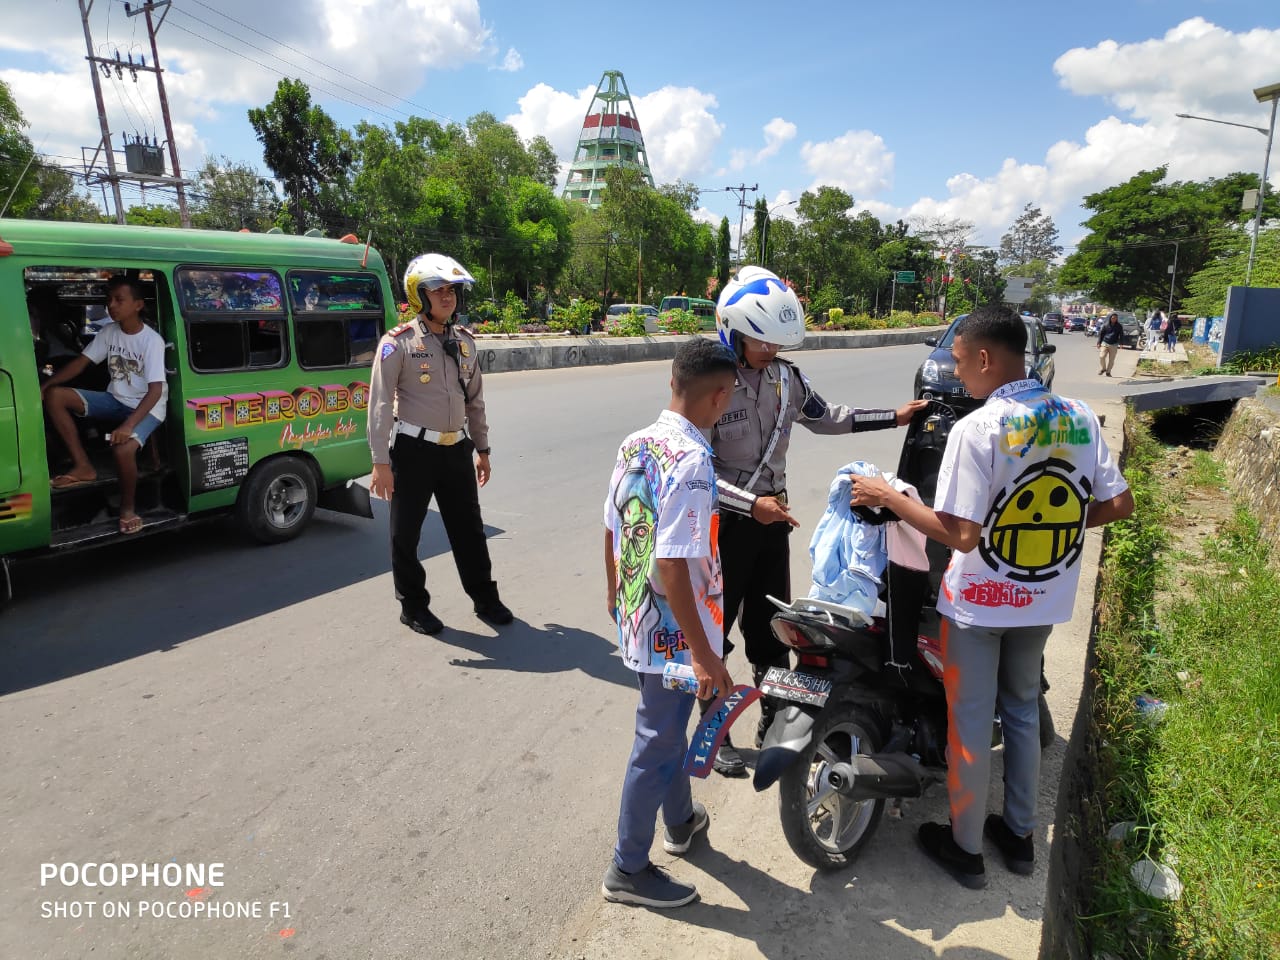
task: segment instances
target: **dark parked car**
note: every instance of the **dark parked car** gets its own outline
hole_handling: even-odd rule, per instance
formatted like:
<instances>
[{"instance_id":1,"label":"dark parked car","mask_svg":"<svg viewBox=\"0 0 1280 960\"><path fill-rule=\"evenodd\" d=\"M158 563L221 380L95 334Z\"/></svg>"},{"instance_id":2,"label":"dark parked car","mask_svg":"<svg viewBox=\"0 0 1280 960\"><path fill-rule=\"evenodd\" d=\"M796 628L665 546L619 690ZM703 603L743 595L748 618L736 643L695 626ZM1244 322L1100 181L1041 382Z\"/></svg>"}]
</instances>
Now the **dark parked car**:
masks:
<instances>
[{"instance_id":1,"label":"dark parked car","mask_svg":"<svg viewBox=\"0 0 1280 960\"><path fill-rule=\"evenodd\" d=\"M1122 343L1133 349L1137 349L1140 339L1141 325L1135 314L1131 312L1117 312L1119 321L1123 330Z\"/></svg>"},{"instance_id":2,"label":"dark parked car","mask_svg":"<svg viewBox=\"0 0 1280 960\"><path fill-rule=\"evenodd\" d=\"M967 315L959 315L940 338L927 338L924 343L934 348L918 370L915 379L913 396L918 399L946 399L963 401L956 405L963 409L976 408L977 402L963 403L970 396L954 373L955 365L950 349L957 323ZM1027 375L1039 380L1051 390L1055 371L1053 355L1057 346L1049 344L1042 322L1036 317L1024 316L1028 337L1026 357Z\"/></svg>"},{"instance_id":3,"label":"dark parked car","mask_svg":"<svg viewBox=\"0 0 1280 960\"><path fill-rule=\"evenodd\" d=\"M1069 315L1065 317L1063 324L1063 332L1083 331L1086 330L1086 318L1082 315Z\"/></svg>"},{"instance_id":4,"label":"dark parked car","mask_svg":"<svg viewBox=\"0 0 1280 960\"><path fill-rule=\"evenodd\" d=\"M1044 314L1042 319L1042 323L1045 330L1049 332L1063 333L1065 322L1063 314L1054 312Z\"/></svg>"}]
</instances>

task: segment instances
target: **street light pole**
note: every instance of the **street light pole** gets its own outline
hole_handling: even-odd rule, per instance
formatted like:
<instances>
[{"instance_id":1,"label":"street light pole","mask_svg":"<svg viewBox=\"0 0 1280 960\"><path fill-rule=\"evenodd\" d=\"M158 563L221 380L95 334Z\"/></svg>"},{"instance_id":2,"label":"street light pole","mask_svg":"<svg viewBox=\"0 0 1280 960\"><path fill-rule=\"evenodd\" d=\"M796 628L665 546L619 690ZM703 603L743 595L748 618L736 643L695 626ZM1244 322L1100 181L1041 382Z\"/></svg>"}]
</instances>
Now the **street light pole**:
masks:
<instances>
[{"instance_id":1,"label":"street light pole","mask_svg":"<svg viewBox=\"0 0 1280 960\"><path fill-rule=\"evenodd\" d=\"M784 207L794 205L798 203L798 198L780 203L769 209L766 215L762 229L761 248L761 266L767 268L767 236L770 222L774 211Z\"/></svg>"},{"instance_id":2,"label":"street light pole","mask_svg":"<svg viewBox=\"0 0 1280 960\"><path fill-rule=\"evenodd\" d=\"M1183 113L1176 114L1179 118L1192 119L1255 130L1267 138L1263 169L1254 213L1249 253L1246 270L1245 287L1250 287L1252 269L1255 261L1256 247L1266 190L1270 155L1274 134L1278 104L1280 104L1280 82L1252 90L1258 103L1270 102L1272 106L1269 126L1265 128L1251 125Z\"/></svg>"}]
</instances>

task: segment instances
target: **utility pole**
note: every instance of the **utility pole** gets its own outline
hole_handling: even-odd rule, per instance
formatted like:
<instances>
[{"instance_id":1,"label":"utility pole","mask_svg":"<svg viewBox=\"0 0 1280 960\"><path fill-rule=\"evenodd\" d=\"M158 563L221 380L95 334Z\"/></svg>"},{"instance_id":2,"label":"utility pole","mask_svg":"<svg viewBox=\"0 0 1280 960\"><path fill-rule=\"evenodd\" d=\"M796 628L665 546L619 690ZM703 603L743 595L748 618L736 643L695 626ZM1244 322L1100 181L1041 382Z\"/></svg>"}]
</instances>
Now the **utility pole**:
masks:
<instances>
[{"instance_id":1,"label":"utility pole","mask_svg":"<svg viewBox=\"0 0 1280 960\"><path fill-rule=\"evenodd\" d=\"M170 157L173 177L176 181L176 189L181 225L185 228L191 228L191 221L186 199L178 155L163 78L163 72L159 62L156 34L167 15L172 0L146 0L141 10L130 9L130 3L125 3L126 13L130 18L144 13L150 40L160 106L164 122ZM152 16L153 10L161 7L166 8L157 22L153 23ZM97 84L95 76L95 89Z\"/></svg>"},{"instance_id":2,"label":"utility pole","mask_svg":"<svg viewBox=\"0 0 1280 960\"><path fill-rule=\"evenodd\" d=\"M725 186L724 191L734 193L738 196L738 204L740 208L740 218L737 251L738 266L742 267L742 239L743 219L745 208L745 193L749 191L755 193L758 189L758 183L748 187L744 182L737 186Z\"/></svg>"},{"instance_id":3,"label":"utility pole","mask_svg":"<svg viewBox=\"0 0 1280 960\"><path fill-rule=\"evenodd\" d=\"M79 0L88 59L100 126L101 139L97 149L104 150L109 180L111 184L117 224L125 224L125 218L113 150L111 135L107 119L103 94L98 75L98 68L94 54L91 33L88 19L94 0ZM97 150L94 155L96 161Z\"/></svg>"}]
</instances>

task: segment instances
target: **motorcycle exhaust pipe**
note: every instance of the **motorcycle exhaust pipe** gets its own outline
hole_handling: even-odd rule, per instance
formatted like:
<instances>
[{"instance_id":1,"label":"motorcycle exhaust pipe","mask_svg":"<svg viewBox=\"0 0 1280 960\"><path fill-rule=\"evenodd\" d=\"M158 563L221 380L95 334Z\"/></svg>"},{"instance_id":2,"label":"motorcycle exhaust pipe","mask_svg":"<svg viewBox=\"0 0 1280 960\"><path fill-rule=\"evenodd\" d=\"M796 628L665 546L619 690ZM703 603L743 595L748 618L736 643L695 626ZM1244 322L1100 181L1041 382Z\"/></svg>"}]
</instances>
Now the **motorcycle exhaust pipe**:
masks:
<instances>
[{"instance_id":1,"label":"motorcycle exhaust pipe","mask_svg":"<svg viewBox=\"0 0 1280 960\"><path fill-rule=\"evenodd\" d=\"M849 762L839 762L830 766L827 772L827 783L841 795L857 801L921 796L925 789L941 778L927 770L911 756L904 753L884 753L871 755L857 755Z\"/></svg>"}]
</instances>

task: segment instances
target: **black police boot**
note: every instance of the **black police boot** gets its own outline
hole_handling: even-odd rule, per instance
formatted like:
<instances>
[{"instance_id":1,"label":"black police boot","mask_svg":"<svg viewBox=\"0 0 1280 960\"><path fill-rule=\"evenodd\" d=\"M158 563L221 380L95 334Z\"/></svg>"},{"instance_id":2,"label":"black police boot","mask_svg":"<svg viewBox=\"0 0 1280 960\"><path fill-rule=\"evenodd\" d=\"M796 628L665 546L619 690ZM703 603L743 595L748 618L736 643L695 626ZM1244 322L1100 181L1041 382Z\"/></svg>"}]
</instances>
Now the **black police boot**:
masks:
<instances>
[{"instance_id":1,"label":"black police boot","mask_svg":"<svg viewBox=\"0 0 1280 960\"><path fill-rule=\"evenodd\" d=\"M733 745L730 735L727 733L713 760L713 769L718 773L728 778L742 778L748 776L748 770L744 759ZM700 715L704 717L715 700L699 700Z\"/></svg>"},{"instance_id":2,"label":"black police boot","mask_svg":"<svg viewBox=\"0 0 1280 960\"><path fill-rule=\"evenodd\" d=\"M495 591L493 595L483 600L477 600L474 604L474 610L477 616L489 623L499 626L510 624L514 618L512 611L500 600Z\"/></svg>"},{"instance_id":3,"label":"black police boot","mask_svg":"<svg viewBox=\"0 0 1280 960\"><path fill-rule=\"evenodd\" d=\"M400 622L419 634L434 635L440 633L444 627L443 622L430 611L426 606L416 609L401 608Z\"/></svg>"}]
</instances>

